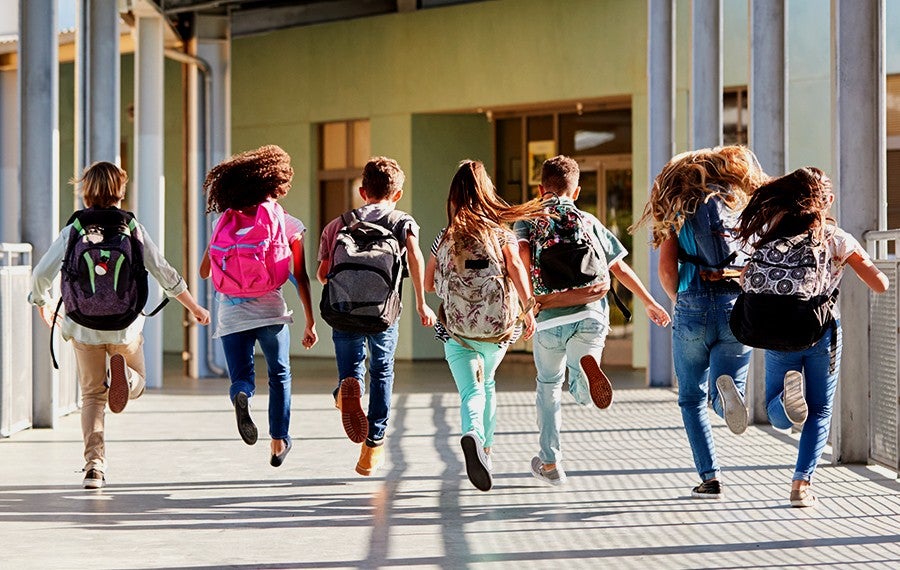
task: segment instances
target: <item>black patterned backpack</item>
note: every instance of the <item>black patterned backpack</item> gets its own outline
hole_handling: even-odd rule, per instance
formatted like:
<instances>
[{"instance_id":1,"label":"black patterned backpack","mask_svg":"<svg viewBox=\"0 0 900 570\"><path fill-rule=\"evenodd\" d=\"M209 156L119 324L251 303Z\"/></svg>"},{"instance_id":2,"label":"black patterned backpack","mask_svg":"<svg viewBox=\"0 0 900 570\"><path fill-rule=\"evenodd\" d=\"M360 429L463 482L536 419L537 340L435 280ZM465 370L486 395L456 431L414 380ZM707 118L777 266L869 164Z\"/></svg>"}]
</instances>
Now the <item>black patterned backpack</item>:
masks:
<instances>
[{"instance_id":1,"label":"black patterned backpack","mask_svg":"<svg viewBox=\"0 0 900 570\"><path fill-rule=\"evenodd\" d=\"M743 278L742 288L730 317L730 326L737 340L748 346L783 351L805 350L815 344L834 323L832 311L839 291L828 292L831 281L831 263L827 243L817 240L810 232L794 236L774 239L757 248L747 265Z\"/></svg>"}]
</instances>

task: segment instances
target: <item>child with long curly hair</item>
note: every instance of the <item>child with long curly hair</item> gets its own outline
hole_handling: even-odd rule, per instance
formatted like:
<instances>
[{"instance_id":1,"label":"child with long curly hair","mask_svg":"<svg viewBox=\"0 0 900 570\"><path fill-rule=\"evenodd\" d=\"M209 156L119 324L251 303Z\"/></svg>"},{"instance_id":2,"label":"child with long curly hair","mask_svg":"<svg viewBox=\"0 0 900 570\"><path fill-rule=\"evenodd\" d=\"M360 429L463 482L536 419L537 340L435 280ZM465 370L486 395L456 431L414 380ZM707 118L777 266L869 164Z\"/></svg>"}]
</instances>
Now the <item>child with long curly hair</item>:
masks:
<instances>
[{"instance_id":1,"label":"child with long curly hair","mask_svg":"<svg viewBox=\"0 0 900 570\"><path fill-rule=\"evenodd\" d=\"M267 364L269 392L268 411L271 446L270 464L276 468L282 464L292 445L289 433L291 396L290 339L289 324L293 322L292 313L288 309L279 284L273 290L249 296L238 293L227 294L217 291L217 318L214 338L221 338L231 382L230 395L235 410L239 434L245 443L252 445L257 441L258 431L250 415L249 402L255 391L254 350L258 341ZM302 345L309 350L317 341L308 274L305 265L303 242L306 229L300 220L284 212L277 200L289 192L293 173L289 155L278 146L269 145L235 155L211 169L204 182L204 189L207 194L207 212L223 213L216 224L221 225L231 210L231 217L244 216L252 222L262 208L271 208L290 250L291 273L305 313L305 326ZM200 265L200 276L205 279L212 273L209 247ZM249 227L237 230L238 234L248 231Z\"/></svg>"},{"instance_id":2,"label":"child with long curly hair","mask_svg":"<svg viewBox=\"0 0 900 570\"><path fill-rule=\"evenodd\" d=\"M748 412L743 398L752 350L736 340L729 326L729 315L741 289L737 280L744 257L737 251L724 255L737 241L734 235L738 215L755 189L768 179L753 153L744 146L724 146L681 153L671 159L656 178L642 216L629 232L645 224L650 224L653 248L659 248L659 278L663 288L674 303L673 321L673 351L679 403L685 428L701 483L692 489L692 498L719 499L723 496L720 474L707 407L708 402L734 433L742 433L748 425ZM722 259L711 259L719 253Z\"/></svg>"},{"instance_id":3,"label":"child with long curly hair","mask_svg":"<svg viewBox=\"0 0 900 570\"><path fill-rule=\"evenodd\" d=\"M836 226L827 213L834 200L830 179L819 168L805 167L773 180L757 189L741 214L739 237L756 248L759 255L763 255L762 247L781 239L795 241L795 237L808 236L812 248L818 251L824 250L824 279L819 280L820 294L825 298L835 299L845 266L849 266L870 289L877 293L885 292L889 284L887 277L872 263L867 253L853 236ZM832 303L833 326L827 327L822 337L807 349L796 351L765 350L765 372L767 412L772 425L785 430L794 425L802 425L797 461L792 479L790 502L793 507L812 507L818 502L811 488L811 479L826 443L830 426L834 397L840 370L842 340L839 303Z\"/></svg>"},{"instance_id":4,"label":"child with long curly hair","mask_svg":"<svg viewBox=\"0 0 900 570\"><path fill-rule=\"evenodd\" d=\"M446 310L436 326L436 337L444 343L445 356L461 397L462 446L468 479L478 490L487 491L492 487L492 462L490 457L496 423L495 373L509 346L521 332L520 322L524 322L524 339L531 338L535 329L530 279L518 252L517 238L508 226L517 221L546 215L541 200L533 200L521 205L509 205L498 196L482 162L467 160L461 163L451 183L447 203L448 226L440 232L433 245L425 274L425 290L436 291L441 296ZM462 283L459 287L479 292L459 303L449 282L455 279ZM497 328L496 334L477 337L453 324L467 319L468 330ZM488 259L468 259L473 251L483 251ZM484 277L477 271L488 271L491 266L499 269L498 274ZM477 297L488 290L493 296ZM465 313L464 307L471 307L472 312ZM506 294L499 293L500 288L506 289Z\"/></svg>"}]
</instances>

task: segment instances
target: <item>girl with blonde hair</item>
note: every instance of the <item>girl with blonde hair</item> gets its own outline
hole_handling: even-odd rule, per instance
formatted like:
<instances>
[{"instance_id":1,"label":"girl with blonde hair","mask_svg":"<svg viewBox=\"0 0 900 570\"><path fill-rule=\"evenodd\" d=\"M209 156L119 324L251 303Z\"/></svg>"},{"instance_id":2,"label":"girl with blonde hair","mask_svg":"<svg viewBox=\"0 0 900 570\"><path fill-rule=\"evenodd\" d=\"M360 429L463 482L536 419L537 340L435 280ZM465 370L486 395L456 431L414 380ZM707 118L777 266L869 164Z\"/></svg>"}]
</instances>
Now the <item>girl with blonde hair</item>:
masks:
<instances>
[{"instance_id":1,"label":"girl with blonde hair","mask_svg":"<svg viewBox=\"0 0 900 570\"><path fill-rule=\"evenodd\" d=\"M675 304L673 319L673 353L682 417L701 484L692 489L692 498L719 499L723 496L719 468L707 409L708 401L733 433L741 433L747 428L748 418L744 397L751 350L736 340L729 327L729 316L740 289L737 279L746 260L735 234L738 215L755 189L768 179L751 150L741 146L724 146L681 153L670 160L655 179L649 200L640 219L630 228L631 232L646 224L650 226L653 247L659 249L659 279L667 294Z\"/></svg>"}]
</instances>

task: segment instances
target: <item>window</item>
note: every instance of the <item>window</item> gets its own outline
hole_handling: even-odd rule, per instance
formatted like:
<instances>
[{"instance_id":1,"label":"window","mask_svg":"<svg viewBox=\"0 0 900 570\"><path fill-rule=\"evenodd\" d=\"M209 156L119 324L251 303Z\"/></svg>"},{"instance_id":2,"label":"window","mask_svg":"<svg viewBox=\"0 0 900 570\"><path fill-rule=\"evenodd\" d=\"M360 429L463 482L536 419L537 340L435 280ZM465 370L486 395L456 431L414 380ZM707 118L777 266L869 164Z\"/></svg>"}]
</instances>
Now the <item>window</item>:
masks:
<instances>
[{"instance_id":1,"label":"window","mask_svg":"<svg viewBox=\"0 0 900 570\"><path fill-rule=\"evenodd\" d=\"M319 132L320 161L318 175L319 201L320 205L319 228L320 233L326 223L352 208L362 206L362 201L357 191L361 184L361 172L370 156L370 123L366 119L356 121L334 122L320 125Z\"/></svg>"},{"instance_id":2,"label":"window","mask_svg":"<svg viewBox=\"0 0 900 570\"><path fill-rule=\"evenodd\" d=\"M887 160L887 203L888 228L893 229L900 228L900 74L896 75L888 75L886 83L886 110Z\"/></svg>"},{"instance_id":3,"label":"window","mask_svg":"<svg viewBox=\"0 0 900 570\"><path fill-rule=\"evenodd\" d=\"M736 89L726 90L723 94L723 143L727 145L736 144L748 144L748 121L749 117L748 104L747 88L738 88Z\"/></svg>"}]
</instances>

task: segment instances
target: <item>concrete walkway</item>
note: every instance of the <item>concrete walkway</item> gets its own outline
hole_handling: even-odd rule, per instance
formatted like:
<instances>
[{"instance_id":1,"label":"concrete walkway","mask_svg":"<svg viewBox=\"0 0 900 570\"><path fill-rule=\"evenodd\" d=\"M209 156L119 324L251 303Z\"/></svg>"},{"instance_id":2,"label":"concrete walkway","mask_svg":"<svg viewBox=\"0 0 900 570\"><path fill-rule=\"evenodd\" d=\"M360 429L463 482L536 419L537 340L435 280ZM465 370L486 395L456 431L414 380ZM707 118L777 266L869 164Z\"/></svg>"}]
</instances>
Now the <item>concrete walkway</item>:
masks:
<instances>
[{"instance_id":1,"label":"concrete walkway","mask_svg":"<svg viewBox=\"0 0 900 570\"><path fill-rule=\"evenodd\" d=\"M100 491L81 490L81 440L78 413L64 418L57 430L28 430L0 442L0 559L1 569L198 568L691 568L900 567L900 486L892 472L861 466L829 466L830 450L815 479L821 501L817 509L791 509L787 501L797 439L763 425L736 437L715 417L714 428L728 498L723 502L690 500L690 489L697 481L673 391L636 388L641 380L632 372L610 371L617 389L614 405L607 411L579 407L565 394L563 443L570 480L564 488L547 487L531 477L528 466L537 451L532 366L526 361L505 361L498 378L500 414L495 452L495 488L487 493L478 492L466 480L459 445L458 397L444 362L399 363L385 468L369 479L353 472L359 449L345 438L329 393L335 368L330 361L295 361L292 433L295 447L281 469L268 466L268 439L249 448L238 439L224 380L190 381L170 366L165 390L148 392L119 415L108 415L108 486ZM265 427L265 395L259 394L253 402L257 423Z\"/></svg>"}]
</instances>

